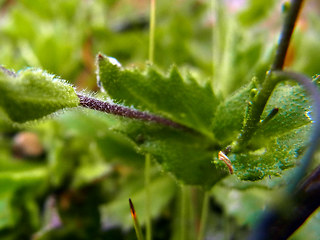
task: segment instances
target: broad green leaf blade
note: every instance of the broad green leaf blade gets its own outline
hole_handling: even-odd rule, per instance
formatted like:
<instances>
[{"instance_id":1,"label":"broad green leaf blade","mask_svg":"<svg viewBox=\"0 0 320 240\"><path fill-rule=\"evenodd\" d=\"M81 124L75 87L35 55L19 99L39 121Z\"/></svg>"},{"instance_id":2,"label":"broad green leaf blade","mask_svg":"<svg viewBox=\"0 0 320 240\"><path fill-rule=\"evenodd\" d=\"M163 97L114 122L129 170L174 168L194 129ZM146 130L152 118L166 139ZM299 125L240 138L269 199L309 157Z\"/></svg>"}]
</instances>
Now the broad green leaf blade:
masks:
<instances>
[{"instance_id":1,"label":"broad green leaf blade","mask_svg":"<svg viewBox=\"0 0 320 240\"><path fill-rule=\"evenodd\" d=\"M255 143L260 138L264 139L281 135L287 132L305 125L311 123L311 117L312 113L311 104L307 95L303 88L297 85L279 84L275 89L270 98L261 117L262 121L271 112L273 108L278 108L279 110L278 114L268 122L265 124L261 124L253 137ZM255 92L255 83L251 83L236 92L219 105L213 120L213 131L217 140L223 144L227 144L235 140L242 128L248 106L254 97L250 96Z\"/></svg>"},{"instance_id":2,"label":"broad green leaf blade","mask_svg":"<svg viewBox=\"0 0 320 240\"><path fill-rule=\"evenodd\" d=\"M234 170L235 175L242 180L247 180L254 181L262 179L267 176L270 175L280 176L283 170L293 167L297 164L297 160L305 150L310 132L311 124L308 124L288 132L278 137L270 138L266 140L261 148L254 151L250 151L242 153L232 154L229 155L229 159L231 160ZM223 165L222 161L217 160L215 156L215 164Z\"/></svg>"},{"instance_id":3,"label":"broad green leaf blade","mask_svg":"<svg viewBox=\"0 0 320 240\"><path fill-rule=\"evenodd\" d=\"M75 91L72 86L61 80L41 70L29 69L18 72L17 76L8 75L6 72L0 71L0 105L11 119L16 122L22 123L30 120L34 120L40 118L64 108L75 107L79 105L79 100Z\"/></svg>"},{"instance_id":4,"label":"broad green leaf blade","mask_svg":"<svg viewBox=\"0 0 320 240\"><path fill-rule=\"evenodd\" d=\"M213 93L210 85L201 86L190 76L184 81L176 67L172 68L168 76L164 76L157 71L152 66L148 66L145 72L135 69L122 69L119 65L115 64L103 55L98 54L98 68L99 66L98 76L103 88L112 99L117 102L129 106L133 106L140 110L152 112L199 131L204 134L208 135L211 123L217 104L217 100Z\"/></svg>"},{"instance_id":5,"label":"broad green leaf blade","mask_svg":"<svg viewBox=\"0 0 320 240\"><path fill-rule=\"evenodd\" d=\"M306 92L301 86L297 85L292 85L281 83L276 88L272 94L270 98L262 115L262 121L271 112L273 108L278 108L279 110L278 114L265 124L264 124L258 129L253 138L257 141L257 138L264 139L273 136L279 136L287 132L305 125L312 122L312 107Z\"/></svg>"},{"instance_id":6,"label":"broad green leaf blade","mask_svg":"<svg viewBox=\"0 0 320 240\"><path fill-rule=\"evenodd\" d=\"M208 138L196 133L181 131L152 124L148 125L140 122L136 122L130 121L126 126L124 122L120 130L137 144L138 150L144 153L150 153L161 165L165 171L173 174L177 179L185 184L192 185L199 185L207 187L210 187L226 175L224 171L219 170L211 162L212 153L218 154L219 146L218 146Z\"/></svg>"},{"instance_id":7,"label":"broad green leaf blade","mask_svg":"<svg viewBox=\"0 0 320 240\"><path fill-rule=\"evenodd\" d=\"M312 110L310 101L303 88L296 84L291 84L281 83L276 87L269 100L262 115L262 120L257 130L248 144L249 148L237 153L230 154L229 157L233 165L235 174L242 180L259 180L269 175L274 175L278 176L286 169L295 166L298 158L303 152L307 145L312 119ZM229 144L236 139L241 130L248 106L248 102L250 99L250 93L252 88L249 84L246 88L241 89L219 106L217 112L213 125L213 129L216 136L222 136L217 139L223 144ZM267 122L262 122L273 109L278 107L279 111L273 118ZM225 164L214 155L215 163L221 166Z\"/></svg>"}]
</instances>

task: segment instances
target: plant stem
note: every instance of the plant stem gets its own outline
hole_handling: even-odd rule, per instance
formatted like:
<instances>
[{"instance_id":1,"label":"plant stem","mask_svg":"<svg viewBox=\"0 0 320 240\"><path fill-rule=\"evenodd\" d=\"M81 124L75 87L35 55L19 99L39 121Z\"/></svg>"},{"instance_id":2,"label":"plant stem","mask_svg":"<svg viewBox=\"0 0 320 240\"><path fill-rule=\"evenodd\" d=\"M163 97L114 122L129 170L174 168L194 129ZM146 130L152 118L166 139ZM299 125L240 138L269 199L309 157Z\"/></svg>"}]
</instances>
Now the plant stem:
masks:
<instances>
[{"instance_id":1,"label":"plant stem","mask_svg":"<svg viewBox=\"0 0 320 240\"><path fill-rule=\"evenodd\" d=\"M234 84L232 81L233 80L230 73L231 71L232 73L234 55L235 35L236 30L236 26L234 22L233 16L223 17L224 33L225 37L224 40L222 57L220 67L219 65L219 70L220 74L218 79L223 79L223 85L222 92L222 96L227 96L230 92L230 90Z\"/></svg>"},{"instance_id":2,"label":"plant stem","mask_svg":"<svg viewBox=\"0 0 320 240\"><path fill-rule=\"evenodd\" d=\"M150 63L153 63L154 59L154 53L155 35L155 31L156 13L156 0L150 0L150 22L149 39L149 59Z\"/></svg>"},{"instance_id":3,"label":"plant stem","mask_svg":"<svg viewBox=\"0 0 320 240\"><path fill-rule=\"evenodd\" d=\"M159 124L175 128L185 130L190 129L178 123L172 121L163 117L154 115L146 112L142 112L134 109L129 108L119 105L106 102L90 97L79 94L77 94L79 98L80 102L79 104L84 107L86 108L93 109L99 111L129 118L142 120L145 121L159 123Z\"/></svg>"},{"instance_id":4,"label":"plant stem","mask_svg":"<svg viewBox=\"0 0 320 240\"><path fill-rule=\"evenodd\" d=\"M150 205L151 205L150 184L151 174L150 170L151 162L151 158L150 154L147 154L145 158L145 184L146 200L145 198L146 206L146 238L147 240L151 240L152 238L151 212ZM150 0L150 19L149 40L149 62L153 64L154 58L154 44L155 22L156 4L156 0Z\"/></svg>"},{"instance_id":5,"label":"plant stem","mask_svg":"<svg viewBox=\"0 0 320 240\"><path fill-rule=\"evenodd\" d=\"M211 41L212 47L212 81L213 88L214 86L215 80L216 62L218 62L217 59L218 59L216 51L218 51L217 47L216 46L217 42L216 35L216 27L215 29L214 24L212 24L212 42ZM216 11L215 10L215 6L214 1L216 0L211 0L211 9L212 19Z\"/></svg>"},{"instance_id":6,"label":"plant stem","mask_svg":"<svg viewBox=\"0 0 320 240\"><path fill-rule=\"evenodd\" d=\"M303 1L304 0L292 0L290 5L290 9L285 19L285 23L284 24L280 35L279 44L276 54L275 59L271 68L271 70L282 70L285 60L286 55L290 42L294 27L300 11Z\"/></svg>"},{"instance_id":7,"label":"plant stem","mask_svg":"<svg viewBox=\"0 0 320 240\"><path fill-rule=\"evenodd\" d=\"M225 210L223 213L222 219L223 217L223 228L224 232L223 230L224 235L223 238L224 240L228 240L232 239L231 236L232 236L231 231L231 229L229 217L227 212Z\"/></svg>"},{"instance_id":8,"label":"plant stem","mask_svg":"<svg viewBox=\"0 0 320 240\"><path fill-rule=\"evenodd\" d=\"M181 202L180 219L180 240L186 240L186 233L187 229L186 225L187 219L187 190L185 185L181 185Z\"/></svg>"},{"instance_id":9,"label":"plant stem","mask_svg":"<svg viewBox=\"0 0 320 240\"><path fill-rule=\"evenodd\" d=\"M145 178L145 187L146 197L145 201L146 207L146 240L150 240L152 239L152 235L151 216L151 208L150 210L151 204L150 185L151 173L150 169L151 163L151 158L150 154L146 154L145 161L145 174L144 172Z\"/></svg>"},{"instance_id":10,"label":"plant stem","mask_svg":"<svg viewBox=\"0 0 320 240\"><path fill-rule=\"evenodd\" d=\"M188 233L189 239L196 239L198 231L197 226L198 219L196 219L196 212L198 212L197 205L198 207L198 203L197 198L199 194L197 187L192 186L191 188L190 186L188 197L189 195L188 202Z\"/></svg>"},{"instance_id":11,"label":"plant stem","mask_svg":"<svg viewBox=\"0 0 320 240\"><path fill-rule=\"evenodd\" d=\"M203 240L204 238L206 228L207 216L208 218L209 205L210 191L206 190L204 194L204 196L203 200L201 216L200 225L198 236L197 240Z\"/></svg>"},{"instance_id":12,"label":"plant stem","mask_svg":"<svg viewBox=\"0 0 320 240\"><path fill-rule=\"evenodd\" d=\"M215 90L215 92L219 92L220 91L222 87L221 82L219 80L221 76L222 66L222 62L224 50L224 38L226 34L225 33L225 17L223 9L223 4L221 0L211 0L211 8L213 20L212 35L212 77L212 85Z\"/></svg>"},{"instance_id":13,"label":"plant stem","mask_svg":"<svg viewBox=\"0 0 320 240\"><path fill-rule=\"evenodd\" d=\"M261 116L268 100L272 93L277 83L277 79L271 78L272 71L277 70L282 70L286 54L291 38L294 28L303 0L292 0L289 11L288 11L282 31L280 35L279 44L276 54L274 62L272 65L271 69L267 75L261 89L257 95L256 99L253 103L248 117L240 135L237 141L235 146L236 150L245 145L250 139L254 132L255 132L260 121Z\"/></svg>"},{"instance_id":14,"label":"plant stem","mask_svg":"<svg viewBox=\"0 0 320 240\"><path fill-rule=\"evenodd\" d=\"M236 147L240 148L240 146L245 146L245 145L250 139L253 134L256 130L262 114L266 104L274 89L277 83L277 81L268 75L267 79L265 80L261 89L257 95L256 99L252 105L251 106L251 111L249 112L249 116L247 117L246 122L239 137L237 141L237 146Z\"/></svg>"}]
</instances>

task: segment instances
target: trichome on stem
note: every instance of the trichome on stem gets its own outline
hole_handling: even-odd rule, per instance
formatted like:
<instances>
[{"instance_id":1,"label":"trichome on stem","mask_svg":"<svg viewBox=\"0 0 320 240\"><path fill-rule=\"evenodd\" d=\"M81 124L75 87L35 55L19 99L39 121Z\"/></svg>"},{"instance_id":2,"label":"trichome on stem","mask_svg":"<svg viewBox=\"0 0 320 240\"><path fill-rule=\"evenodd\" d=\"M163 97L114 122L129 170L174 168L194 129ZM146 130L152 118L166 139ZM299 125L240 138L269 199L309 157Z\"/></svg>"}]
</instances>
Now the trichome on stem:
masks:
<instances>
[{"instance_id":1,"label":"trichome on stem","mask_svg":"<svg viewBox=\"0 0 320 240\"><path fill-rule=\"evenodd\" d=\"M129 118L133 119L137 119L152 122L159 123L159 124L179 129L186 129L188 128L178 123L172 121L163 117L158 116L145 112L140 111L119 105L106 102L99 100L95 98L89 97L81 94L77 94L79 98L80 101L80 105L86 108L93 109L99 111Z\"/></svg>"}]
</instances>

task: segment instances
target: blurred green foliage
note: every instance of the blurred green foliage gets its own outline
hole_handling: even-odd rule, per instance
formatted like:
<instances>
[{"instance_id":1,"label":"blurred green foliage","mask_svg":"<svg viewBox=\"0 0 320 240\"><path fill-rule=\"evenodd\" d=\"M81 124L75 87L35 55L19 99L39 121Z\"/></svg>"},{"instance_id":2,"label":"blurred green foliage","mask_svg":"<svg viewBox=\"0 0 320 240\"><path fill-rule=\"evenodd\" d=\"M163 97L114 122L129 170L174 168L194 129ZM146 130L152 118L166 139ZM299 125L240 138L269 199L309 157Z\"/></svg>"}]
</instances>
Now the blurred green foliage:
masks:
<instances>
[{"instance_id":1,"label":"blurred green foliage","mask_svg":"<svg viewBox=\"0 0 320 240\"><path fill-rule=\"evenodd\" d=\"M133 82L123 82L112 85L105 79L102 83L109 96L118 102L163 115L187 126L205 135L181 132L163 127L120 118L93 111L78 108L63 110L47 118L23 124L13 123L3 106L0 112L0 239L135 239L132 227L127 201L130 196L136 204L137 212L143 225L145 221L144 196L144 153L151 153L161 166L153 161L151 175L151 199L154 239L180 239L181 232L179 226L180 191L177 187L181 182L211 186L228 173L221 162L215 165L217 152L240 132L247 103L264 76L271 62L282 18L279 5L256 0L243 1L236 12L236 1L216 1L213 7L209 2L199 0L175 1L163 0L157 2L157 20L155 50L155 63L160 70L151 69L141 76L147 58L149 1L119 0L105 0L87 1L83 0L27 1L2 0L0 4L0 64L10 69L41 68L74 84L77 89L97 90L95 71L95 56L99 51L116 58L126 67L134 64L138 71L124 70L125 74L132 76ZM281 174L282 170L295 164L296 157L303 152L310 125L309 102L302 89L294 85L285 85L277 88L264 113L263 118L275 107L285 109L257 132L253 142L253 151L230 157L240 178L256 180L272 174ZM286 182L286 171L283 178L273 178L247 184L232 177L227 178L215 185L211 192L210 216L215 216L214 237L218 237L233 224L232 236L237 237L250 230L258 215L270 200L270 196L276 196ZM320 32L319 15L306 4L307 13L302 13L287 59L286 66L311 76L320 72L319 65L320 50L318 43ZM311 239L318 234L319 213L315 215L292 239ZM162 92L155 100L149 98L155 84L162 84L169 92L165 99L169 99L171 94L175 102L171 105L161 105ZM189 187L189 205L199 210L202 195L197 187ZM160 74L173 64L182 69L181 77L174 67L170 75ZM1 102L7 88L13 80L5 83L0 82ZM199 222L199 214L189 209L191 219L196 226ZM39 142L26 138L26 132L35 135ZM19 117L29 119L26 113L18 111ZM129 89L134 93L132 98L124 92ZM59 105L48 113L66 106ZM37 151L28 150L31 145L36 147ZM174 85L174 89L167 86L166 81ZM21 70L19 76L31 70ZM18 100L25 97L15 93ZM153 82L146 84L144 77ZM74 101L69 107L77 105Z\"/></svg>"}]
</instances>

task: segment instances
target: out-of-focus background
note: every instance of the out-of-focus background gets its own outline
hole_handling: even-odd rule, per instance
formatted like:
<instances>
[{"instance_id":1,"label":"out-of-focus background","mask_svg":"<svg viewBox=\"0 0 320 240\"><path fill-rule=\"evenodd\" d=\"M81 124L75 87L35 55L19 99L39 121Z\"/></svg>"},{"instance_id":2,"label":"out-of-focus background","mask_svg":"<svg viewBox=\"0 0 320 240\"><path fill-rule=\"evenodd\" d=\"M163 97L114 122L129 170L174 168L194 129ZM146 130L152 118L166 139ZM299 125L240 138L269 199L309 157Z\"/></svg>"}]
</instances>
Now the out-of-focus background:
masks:
<instances>
[{"instance_id":1,"label":"out-of-focus background","mask_svg":"<svg viewBox=\"0 0 320 240\"><path fill-rule=\"evenodd\" d=\"M22 125L13 124L0 109L0 239L136 239L128 204L128 197L133 198L142 227L145 223L144 161L144 156L136 152L134 145L121 135L109 130L118 123L117 118L92 111L66 110L42 120ZM149 10L150 4L148 0L62 0L49 1L39 0L0 0L0 65L15 71L30 67L44 69L72 83L79 90L97 91L95 55L100 52L115 58L124 66L144 67L148 59L149 31ZM280 1L238 0L212 1L198 0L157 0L154 63L165 73L173 63L204 82L216 78L215 87L226 97L255 76L263 77L271 62L286 8ZM281 188L281 183L266 180L261 184L240 183L230 176L211 190L207 239L244 239L257 219L259 214L271 200L268 196ZM151 180L153 239L181 239L179 211L181 203L181 185L170 175L162 171L157 164L153 162ZM320 1L306 1L286 60L286 67L310 76L320 73ZM197 187L185 186L188 196L190 228L186 239L194 239L200 219L202 195ZM320 234L320 213L316 213L291 239L317 239Z\"/></svg>"}]
</instances>

